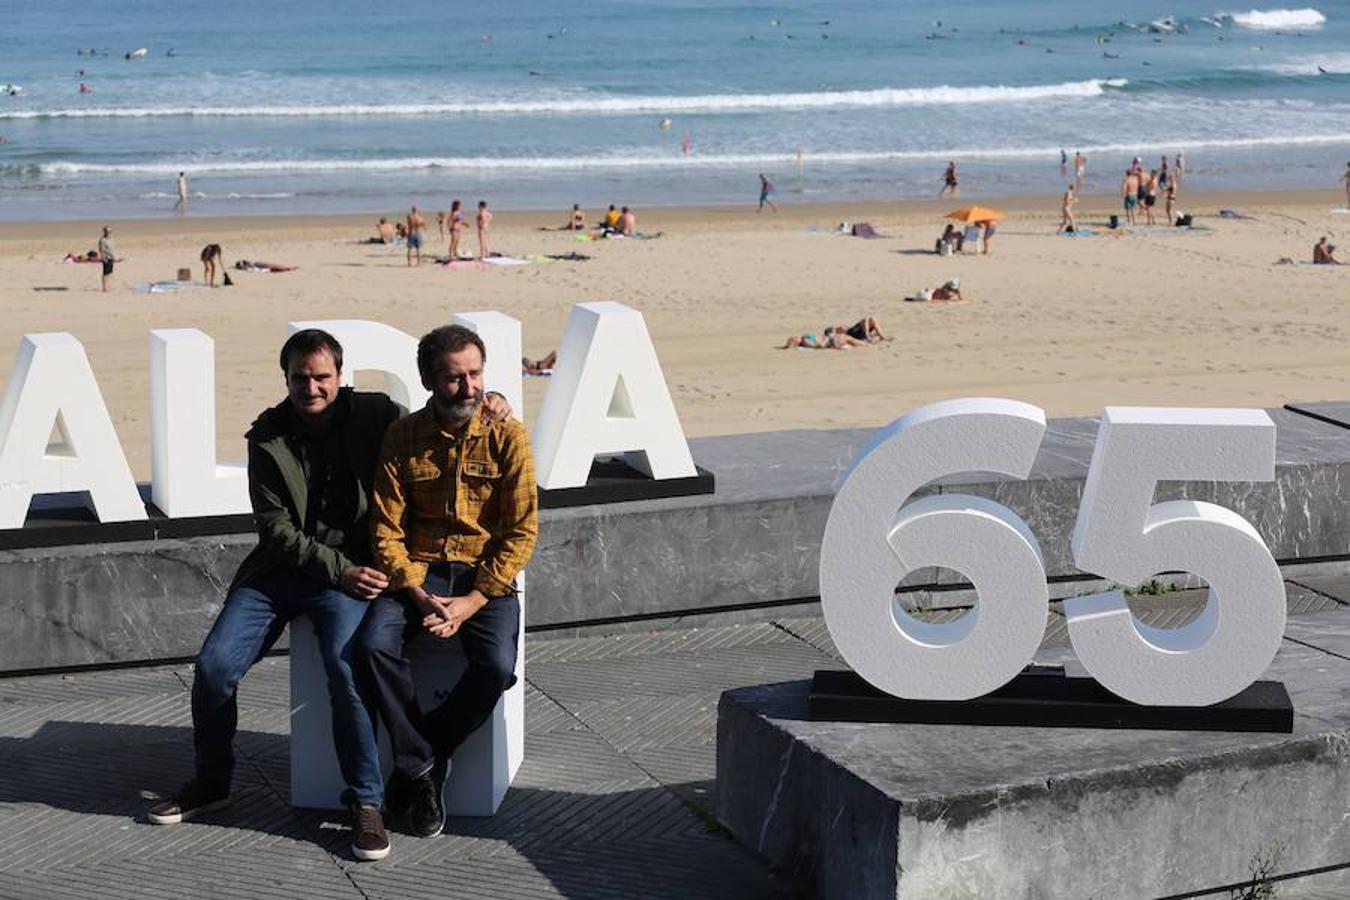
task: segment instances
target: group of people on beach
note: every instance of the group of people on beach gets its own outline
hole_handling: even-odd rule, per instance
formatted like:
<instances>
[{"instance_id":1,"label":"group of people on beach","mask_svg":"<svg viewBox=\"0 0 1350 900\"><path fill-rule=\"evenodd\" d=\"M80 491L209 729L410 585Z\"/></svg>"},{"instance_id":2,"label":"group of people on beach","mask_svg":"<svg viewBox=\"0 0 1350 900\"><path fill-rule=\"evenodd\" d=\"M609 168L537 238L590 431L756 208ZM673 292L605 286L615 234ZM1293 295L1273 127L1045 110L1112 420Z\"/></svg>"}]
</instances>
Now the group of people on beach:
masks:
<instances>
[{"instance_id":1,"label":"group of people on beach","mask_svg":"<svg viewBox=\"0 0 1350 900\"><path fill-rule=\"evenodd\" d=\"M369 242L392 245L401 242L405 245L407 266L421 265L422 251L426 238L427 221L417 205L413 205L403 221L392 224L387 217L379 217L376 226L377 235ZM460 245L466 225L461 199L454 199L449 211L437 212L435 218L440 239L444 240L448 237L447 263L460 260ZM479 200L475 220L478 243L478 252L475 258L479 260L491 255L490 240L490 227L493 217L487 202Z\"/></svg>"},{"instance_id":2,"label":"group of people on beach","mask_svg":"<svg viewBox=\"0 0 1350 900\"><path fill-rule=\"evenodd\" d=\"M1138 224L1138 212L1143 211L1146 225L1156 225L1154 209L1160 193L1165 197L1166 224L1175 224L1175 206L1177 194L1184 169L1183 156L1177 153L1175 170L1169 168L1167 155L1162 156L1158 167L1150 170L1145 168L1140 157L1134 157L1123 178L1120 189L1127 223L1132 226Z\"/></svg>"}]
</instances>

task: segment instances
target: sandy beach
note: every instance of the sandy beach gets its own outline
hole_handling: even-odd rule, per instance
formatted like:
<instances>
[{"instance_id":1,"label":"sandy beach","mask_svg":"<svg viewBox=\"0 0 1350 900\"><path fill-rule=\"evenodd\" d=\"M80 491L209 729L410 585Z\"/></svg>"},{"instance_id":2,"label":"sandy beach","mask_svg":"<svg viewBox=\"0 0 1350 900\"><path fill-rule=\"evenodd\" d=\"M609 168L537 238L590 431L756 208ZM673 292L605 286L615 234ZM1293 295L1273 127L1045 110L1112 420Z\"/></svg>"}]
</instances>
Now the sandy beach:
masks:
<instances>
[{"instance_id":1,"label":"sandy beach","mask_svg":"<svg viewBox=\"0 0 1350 900\"><path fill-rule=\"evenodd\" d=\"M1052 415L1094 414L1107 404L1274 406L1290 400L1345 399L1350 393L1350 268L1279 265L1281 256L1307 261L1318 236L1350 248L1350 219L1333 191L1184 195L1180 205L1201 229L1146 228L1110 233L1103 225L1117 198L1087 195L1077 209L1093 237L1057 237L1058 198L977 199L1007 212L988 255L941 258L931 252L946 211L974 200L853 205L791 205L757 215L753 206L638 210L640 231L664 233L660 240L576 242L570 233L538 230L564 221L564 211L497 214L493 247L512 255L585 253L589 261L468 270L406 266L402 248L358 244L373 231L374 217L172 218L112 222L120 263L111 294L99 293L99 266L62 263L65 253L93 248L102 222L0 224L0 378L8 379L22 334L66 330L83 342L136 476L149 476L149 329L198 327L216 340L218 441L222 460L243 458L242 433L257 411L283 397L275 355L290 319L371 318L419 335L457 311L499 310L523 321L526 354L537 358L555 347L572 303L613 298L638 308L646 317L686 432L699 435L797 428L879 426L922 403L959 396L1005 396L1040 404ZM289 274L230 272L236 286L151 295L131 291L189 266L200 282L199 250L206 242L221 242L228 266L241 257L299 266ZM853 322L866 313L894 340L851 351L780 350L786 336ZM903 297L957 276L969 303L932 305L904 302ZM872 223L887 239L863 240L831 233L841 221ZM527 420L540 407L548 379L528 379L525 386ZM1219 219L1219 208L1238 208L1250 218ZM432 222L428 249L445 253Z\"/></svg>"}]
</instances>

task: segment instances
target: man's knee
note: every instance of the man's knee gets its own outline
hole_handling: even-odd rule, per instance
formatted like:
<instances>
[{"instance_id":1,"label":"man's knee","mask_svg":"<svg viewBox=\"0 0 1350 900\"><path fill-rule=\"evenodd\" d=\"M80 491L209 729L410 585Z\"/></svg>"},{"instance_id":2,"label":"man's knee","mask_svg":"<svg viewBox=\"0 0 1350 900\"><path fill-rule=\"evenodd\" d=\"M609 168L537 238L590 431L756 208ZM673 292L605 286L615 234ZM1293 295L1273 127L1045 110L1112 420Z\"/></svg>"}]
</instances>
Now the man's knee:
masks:
<instances>
[{"instance_id":1,"label":"man's knee","mask_svg":"<svg viewBox=\"0 0 1350 900\"><path fill-rule=\"evenodd\" d=\"M209 642L202 649L196 661L193 686L195 691L219 698L226 698L233 694L247 667L239 664L239 655L233 652L221 642Z\"/></svg>"},{"instance_id":2,"label":"man's knee","mask_svg":"<svg viewBox=\"0 0 1350 900\"><path fill-rule=\"evenodd\" d=\"M352 648L350 659L356 668L366 668L381 659L402 656L402 622L392 622L387 616L378 615L378 610L372 610L352 639Z\"/></svg>"},{"instance_id":3,"label":"man's knee","mask_svg":"<svg viewBox=\"0 0 1350 900\"><path fill-rule=\"evenodd\" d=\"M506 642L480 657L474 664L482 677L495 687L499 693L505 691L515 683L516 649L512 642Z\"/></svg>"}]
</instances>

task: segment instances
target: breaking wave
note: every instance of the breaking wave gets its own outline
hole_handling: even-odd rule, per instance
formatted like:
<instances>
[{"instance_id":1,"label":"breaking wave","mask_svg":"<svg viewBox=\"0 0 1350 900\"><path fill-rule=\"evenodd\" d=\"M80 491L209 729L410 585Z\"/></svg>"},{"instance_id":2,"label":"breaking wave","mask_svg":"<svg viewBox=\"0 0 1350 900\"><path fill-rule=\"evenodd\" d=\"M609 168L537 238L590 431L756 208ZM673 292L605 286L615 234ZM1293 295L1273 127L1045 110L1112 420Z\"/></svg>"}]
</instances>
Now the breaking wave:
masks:
<instances>
[{"instance_id":1,"label":"breaking wave","mask_svg":"<svg viewBox=\"0 0 1350 900\"><path fill-rule=\"evenodd\" d=\"M361 116L418 117L469 115L548 115L666 113L727 113L768 110L800 110L992 103L1021 103L1031 100L1063 98L1091 98L1127 84L1126 79L1091 79L1082 81L1026 86L950 86L769 94L727 94L684 96L580 97L541 100L375 105L366 104L236 107L151 107L129 108L103 107L13 111L0 113L0 120L36 119L210 117L353 117Z\"/></svg>"}]
</instances>

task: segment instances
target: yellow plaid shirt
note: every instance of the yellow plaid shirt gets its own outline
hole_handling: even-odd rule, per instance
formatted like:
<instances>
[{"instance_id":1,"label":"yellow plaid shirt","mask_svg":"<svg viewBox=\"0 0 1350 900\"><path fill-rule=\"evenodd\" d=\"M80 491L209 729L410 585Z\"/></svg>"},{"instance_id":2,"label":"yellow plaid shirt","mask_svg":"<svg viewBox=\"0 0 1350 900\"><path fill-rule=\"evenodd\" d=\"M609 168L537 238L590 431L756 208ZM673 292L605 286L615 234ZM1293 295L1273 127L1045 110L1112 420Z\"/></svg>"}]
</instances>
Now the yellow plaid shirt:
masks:
<instances>
[{"instance_id":1,"label":"yellow plaid shirt","mask_svg":"<svg viewBox=\"0 0 1350 900\"><path fill-rule=\"evenodd\" d=\"M528 432L518 420L484 423L481 408L456 436L443 430L429 401L427 406L393 423L386 432L375 477L370 519L374 565L388 576L391 591L421 586L431 562L458 562L476 566L475 587L488 597L506 595L533 552L538 533L537 490Z\"/></svg>"}]
</instances>

